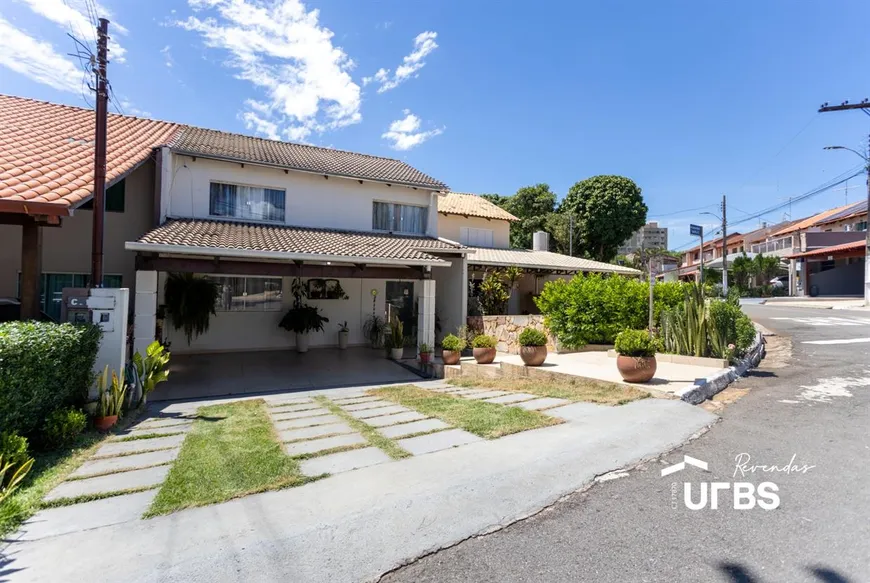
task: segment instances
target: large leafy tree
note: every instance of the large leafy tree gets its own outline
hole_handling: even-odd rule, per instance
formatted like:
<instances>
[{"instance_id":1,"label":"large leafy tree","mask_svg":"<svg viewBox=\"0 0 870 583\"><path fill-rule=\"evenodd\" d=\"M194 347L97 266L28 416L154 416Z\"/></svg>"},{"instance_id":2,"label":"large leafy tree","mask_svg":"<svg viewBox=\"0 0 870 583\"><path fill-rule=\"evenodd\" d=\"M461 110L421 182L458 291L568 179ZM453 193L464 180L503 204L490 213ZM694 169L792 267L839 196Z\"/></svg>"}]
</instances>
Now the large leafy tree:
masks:
<instances>
[{"instance_id":1,"label":"large leafy tree","mask_svg":"<svg viewBox=\"0 0 870 583\"><path fill-rule=\"evenodd\" d=\"M569 190L559 209L563 213L572 213L576 216L575 224L579 225L579 229L585 254L594 259L607 262L616 256L618 247L645 224L648 208L643 201L640 188L629 178L611 175L600 175L576 183Z\"/></svg>"},{"instance_id":2,"label":"large leafy tree","mask_svg":"<svg viewBox=\"0 0 870 583\"><path fill-rule=\"evenodd\" d=\"M507 199L501 206L520 220L511 224L510 239L511 246L515 248L532 248L532 236L535 231L544 230L547 216L555 211L556 203L556 196L544 182L536 185L520 188L517 193Z\"/></svg>"}]
</instances>

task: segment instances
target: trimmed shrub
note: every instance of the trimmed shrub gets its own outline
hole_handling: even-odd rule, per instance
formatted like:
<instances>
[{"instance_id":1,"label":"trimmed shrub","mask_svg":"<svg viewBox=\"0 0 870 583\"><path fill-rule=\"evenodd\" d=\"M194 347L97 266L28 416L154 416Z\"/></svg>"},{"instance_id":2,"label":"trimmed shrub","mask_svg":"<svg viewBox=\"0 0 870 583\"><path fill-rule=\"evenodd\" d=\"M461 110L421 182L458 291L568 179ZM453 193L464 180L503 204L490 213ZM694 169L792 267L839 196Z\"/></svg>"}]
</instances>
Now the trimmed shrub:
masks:
<instances>
[{"instance_id":1,"label":"trimmed shrub","mask_svg":"<svg viewBox=\"0 0 870 583\"><path fill-rule=\"evenodd\" d=\"M530 346L534 347L547 345L547 337L543 332L535 328L527 327L520 334L518 340L521 346Z\"/></svg>"},{"instance_id":2,"label":"trimmed shrub","mask_svg":"<svg viewBox=\"0 0 870 583\"><path fill-rule=\"evenodd\" d=\"M29 456L27 440L15 433L3 432L0 436L0 504L13 493L23 480L33 465L34 459Z\"/></svg>"},{"instance_id":3,"label":"trimmed shrub","mask_svg":"<svg viewBox=\"0 0 870 583\"><path fill-rule=\"evenodd\" d=\"M742 355L751 344L755 337L755 329L749 317L744 314L739 307L727 301L721 300L715 300L710 302L708 309L709 317L712 325L715 329L717 338L722 346L716 346L714 341L713 351L720 357L724 358L731 354ZM734 350L729 350L728 345L734 345Z\"/></svg>"},{"instance_id":4,"label":"trimmed shrub","mask_svg":"<svg viewBox=\"0 0 870 583\"><path fill-rule=\"evenodd\" d=\"M495 348L497 344L497 340L495 337L481 334L475 337L472 343L472 348Z\"/></svg>"},{"instance_id":5,"label":"trimmed shrub","mask_svg":"<svg viewBox=\"0 0 870 583\"><path fill-rule=\"evenodd\" d=\"M649 283L619 276L585 275L580 274L568 281L560 279L546 283L536 303L545 318L545 324L561 343L570 348L578 348L588 344L611 344L619 332L628 329L642 329L648 326L649 292ZM653 289L654 303L654 320L657 326L663 312L681 304L684 299L684 284L679 282L656 283Z\"/></svg>"},{"instance_id":6,"label":"trimmed shrub","mask_svg":"<svg viewBox=\"0 0 870 583\"><path fill-rule=\"evenodd\" d=\"M452 334L448 334L442 341L442 348L449 351L460 352L465 348L467 343L464 339Z\"/></svg>"},{"instance_id":7,"label":"trimmed shrub","mask_svg":"<svg viewBox=\"0 0 870 583\"><path fill-rule=\"evenodd\" d=\"M639 357L650 357L655 356L658 346L657 340L651 336L649 332L645 330L639 330L629 329L621 332L615 337L614 348L617 353L624 356Z\"/></svg>"},{"instance_id":8,"label":"trimmed shrub","mask_svg":"<svg viewBox=\"0 0 870 583\"><path fill-rule=\"evenodd\" d=\"M0 325L0 428L26 435L32 434L41 427L49 413L63 407L82 405L95 378L93 371L101 334L97 326L89 324L85 325L61 324L42 322L9 322Z\"/></svg>"},{"instance_id":9,"label":"trimmed shrub","mask_svg":"<svg viewBox=\"0 0 870 583\"><path fill-rule=\"evenodd\" d=\"M48 417L43 430L42 439L46 446L53 448L59 448L71 443L85 430L87 423L87 418L84 412L74 408L64 408L53 411Z\"/></svg>"}]
</instances>

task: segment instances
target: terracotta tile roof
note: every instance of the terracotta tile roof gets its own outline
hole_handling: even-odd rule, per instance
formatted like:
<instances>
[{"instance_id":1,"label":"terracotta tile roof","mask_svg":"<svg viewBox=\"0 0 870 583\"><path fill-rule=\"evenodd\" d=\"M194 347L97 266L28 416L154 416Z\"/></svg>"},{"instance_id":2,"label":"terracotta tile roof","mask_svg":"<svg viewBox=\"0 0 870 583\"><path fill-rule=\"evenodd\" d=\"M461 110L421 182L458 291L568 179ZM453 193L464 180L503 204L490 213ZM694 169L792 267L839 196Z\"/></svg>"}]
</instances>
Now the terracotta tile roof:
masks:
<instances>
[{"instance_id":1,"label":"terracotta tile roof","mask_svg":"<svg viewBox=\"0 0 870 583\"><path fill-rule=\"evenodd\" d=\"M514 266L530 269L537 269L578 272L580 271L589 272L616 273L628 275L640 275L640 271L632 268L549 252L520 249L470 248L475 252L468 254L468 264L473 265Z\"/></svg>"},{"instance_id":2,"label":"terracotta tile roof","mask_svg":"<svg viewBox=\"0 0 870 583\"><path fill-rule=\"evenodd\" d=\"M23 212L33 214L68 215L69 211L92 196L95 112L89 109L62 105L0 94L0 212ZM167 143L179 126L171 123L120 115L108 115L107 185L123 176L148 158L154 147Z\"/></svg>"},{"instance_id":3,"label":"terracotta tile roof","mask_svg":"<svg viewBox=\"0 0 870 583\"><path fill-rule=\"evenodd\" d=\"M453 192L445 192L438 200L438 210L442 213L511 221L520 220L510 213L480 196L473 194Z\"/></svg>"},{"instance_id":4,"label":"terracotta tile roof","mask_svg":"<svg viewBox=\"0 0 870 583\"><path fill-rule=\"evenodd\" d=\"M704 242L704 250L713 249L717 247L721 247L722 242L722 238L721 236L713 240ZM746 237L739 232L737 233L729 234L727 238L726 245L730 245L742 240ZM700 244L680 253L692 253L700 249Z\"/></svg>"},{"instance_id":5,"label":"terracotta tile roof","mask_svg":"<svg viewBox=\"0 0 870 583\"><path fill-rule=\"evenodd\" d=\"M797 222L769 236L773 238L806 229L812 227L828 218L848 208L853 205L846 205L827 210Z\"/></svg>"},{"instance_id":6,"label":"terracotta tile roof","mask_svg":"<svg viewBox=\"0 0 870 583\"><path fill-rule=\"evenodd\" d=\"M440 190L446 188L443 183L398 160L339 150L254 137L194 127L185 127L172 142L171 147L175 152L247 162L253 162L309 172Z\"/></svg>"},{"instance_id":7,"label":"terracotta tile roof","mask_svg":"<svg viewBox=\"0 0 870 583\"><path fill-rule=\"evenodd\" d=\"M852 242L816 249L793 255L787 257L788 259L795 258L834 255L839 253L848 252L859 250L863 250L866 244L866 240L863 239Z\"/></svg>"},{"instance_id":8,"label":"terracotta tile roof","mask_svg":"<svg viewBox=\"0 0 870 583\"><path fill-rule=\"evenodd\" d=\"M398 260L412 264L445 264L446 261L429 253L456 250L463 247L434 238L354 231L196 219L170 219L162 225L147 233L135 243L126 243L127 250L185 253L192 253L191 247L205 249L219 256L240 256L266 258L317 260L320 255L324 261L334 257L346 257L348 261L369 260L368 263L394 263ZM164 249L168 246L179 249ZM165 247L159 249L151 245Z\"/></svg>"}]
</instances>

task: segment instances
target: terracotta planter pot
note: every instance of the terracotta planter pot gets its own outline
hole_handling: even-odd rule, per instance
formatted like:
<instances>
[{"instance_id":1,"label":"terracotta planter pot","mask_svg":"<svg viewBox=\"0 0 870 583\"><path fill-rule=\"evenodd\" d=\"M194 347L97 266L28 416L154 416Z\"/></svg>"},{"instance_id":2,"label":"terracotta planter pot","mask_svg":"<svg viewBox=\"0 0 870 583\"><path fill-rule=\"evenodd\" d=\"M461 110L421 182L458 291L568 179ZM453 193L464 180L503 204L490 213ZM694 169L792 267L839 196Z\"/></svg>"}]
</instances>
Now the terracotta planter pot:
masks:
<instances>
[{"instance_id":1,"label":"terracotta planter pot","mask_svg":"<svg viewBox=\"0 0 870 583\"><path fill-rule=\"evenodd\" d=\"M116 415L102 417L98 416L94 418L94 425L97 430L102 431L106 431L110 429L117 423L118 419L118 415Z\"/></svg>"},{"instance_id":2,"label":"terracotta planter pot","mask_svg":"<svg viewBox=\"0 0 870 583\"><path fill-rule=\"evenodd\" d=\"M652 379L656 371L657 365L655 356L649 357L638 357L619 355L617 357L617 367L622 377L626 382L635 383L644 383Z\"/></svg>"},{"instance_id":3,"label":"terracotta planter pot","mask_svg":"<svg viewBox=\"0 0 870 583\"><path fill-rule=\"evenodd\" d=\"M442 350L442 360L445 365L455 365L459 363L461 355L461 351Z\"/></svg>"},{"instance_id":4,"label":"terracotta planter pot","mask_svg":"<svg viewBox=\"0 0 870 583\"><path fill-rule=\"evenodd\" d=\"M530 366L539 366L544 363L548 353L546 346L521 346L519 354L525 365Z\"/></svg>"},{"instance_id":5,"label":"terracotta planter pot","mask_svg":"<svg viewBox=\"0 0 870 583\"><path fill-rule=\"evenodd\" d=\"M431 353L427 352L421 352L419 356L420 358L420 362L423 364L427 364L430 362L431 358Z\"/></svg>"},{"instance_id":6,"label":"terracotta planter pot","mask_svg":"<svg viewBox=\"0 0 870 583\"><path fill-rule=\"evenodd\" d=\"M473 355L475 359L478 364L489 364L493 362L496 356L496 348L473 348Z\"/></svg>"}]
</instances>

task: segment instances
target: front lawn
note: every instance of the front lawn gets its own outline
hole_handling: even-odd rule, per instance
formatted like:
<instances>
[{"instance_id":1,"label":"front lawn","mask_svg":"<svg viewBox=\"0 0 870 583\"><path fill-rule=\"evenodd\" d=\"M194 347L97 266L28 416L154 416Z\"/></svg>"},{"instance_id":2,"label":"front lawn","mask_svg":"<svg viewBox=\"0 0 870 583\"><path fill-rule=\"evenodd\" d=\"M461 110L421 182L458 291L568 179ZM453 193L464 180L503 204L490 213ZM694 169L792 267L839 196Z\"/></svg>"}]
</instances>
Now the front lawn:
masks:
<instances>
[{"instance_id":1,"label":"front lawn","mask_svg":"<svg viewBox=\"0 0 870 583\"><path fill-rule=\"evenodd\" d=\"M305 476L300 472L299 463L284 452L276 434L264 401L259 399L203 407L198 410L198 415L166 479L148 511L146 517L169 513L185 508L221 502L253 493L300 485L314 479Z\"/></svg>"},{"instance_id":2,"label":"front lawn","mask_svg":"<svg viewBox=\"0 0 870 583\"><path fill-rule=\"evenodd\" d=\"M438 418L447 423L479 436L490 439L527 430L558 424L563 421L535 411L530 411L517 407L466 399L442 393L437 393L409 385L371 389L368 393L416 410L426 415Z\"/></svg>"},{"instance_id":3,"label":"front lawn","mask_svg":"<svg viewBox=\"0 0 870 583\"><path fill-rule=\"evenodd\" d=\"M647 392L630 386L607 382L581 378L562 381L528 378L481 378L461 377L448 380L450 384L461 387L476 388L485 388L534 394L544 397L562 398L577 402L588 402L607 405L621 405L635 400L647 398L651 395Z\"/></svg>"}]
</instances>

